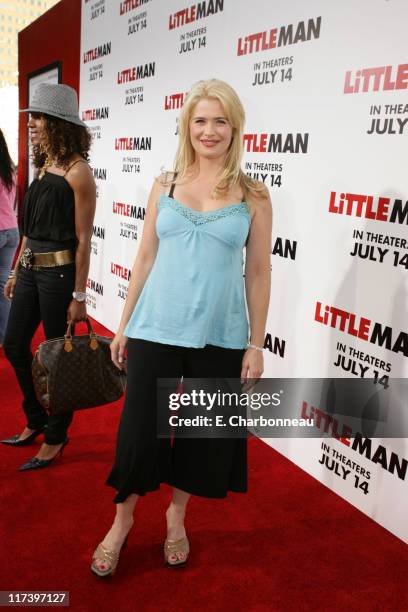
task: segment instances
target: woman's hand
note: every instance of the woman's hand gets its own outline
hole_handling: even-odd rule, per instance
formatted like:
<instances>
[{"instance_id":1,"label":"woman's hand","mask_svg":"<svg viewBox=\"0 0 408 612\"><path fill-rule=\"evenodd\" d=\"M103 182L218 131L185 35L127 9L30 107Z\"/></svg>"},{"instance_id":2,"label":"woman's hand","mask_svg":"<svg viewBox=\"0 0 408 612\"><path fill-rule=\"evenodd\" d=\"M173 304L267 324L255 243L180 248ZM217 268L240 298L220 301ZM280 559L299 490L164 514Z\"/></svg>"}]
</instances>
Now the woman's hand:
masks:
<instances>
[{"instance_id":1,"label":"woman's hand","mask_svg":"<svg viewBox=\"0 0 408 612\"><path fill-rule=\"evenodd\" d=\"M246 391L253 387L256 381L262 376L264 369L263 353L262 352L252 348L248 348L245 353L242 361L241 378L241 382L245 384L241 390ZM251 380L255 381L251 385Z\"/></svg>"},{"instance_id":2,"label":"woman's hand","mask_svg":"<svg viewBox=\"0 0 408 612\"><path fill-rule=\"evenodd\" d=\"M112 360L116 367L117 367L121 370L125 368L125 350L128 338L121 333L117 333L111 343L110 347Z\"/></svg>"},{"instance_id":3,"label":"woman's hand","mask_svg":"<svg viewBox=\"0 0 408 612\"><path fill-rule=\"evenodd\" d=\"M78 302L77 300L73 299L70 304L67 311L67 323L74 323L85 320L87 315L86 306L86 301Z\"/></svg>"},{"instance_id":4,"label":"woman's hand","mask_svg":"<svg viewBox=\"0 0 408 612\"><path fill-rule=\"evenodd\" d=\"M9 278L5 284L3 293L6 299L10 300L13 298L14 289L16 282L16 278Z\"/></svg>"}]
</instances>

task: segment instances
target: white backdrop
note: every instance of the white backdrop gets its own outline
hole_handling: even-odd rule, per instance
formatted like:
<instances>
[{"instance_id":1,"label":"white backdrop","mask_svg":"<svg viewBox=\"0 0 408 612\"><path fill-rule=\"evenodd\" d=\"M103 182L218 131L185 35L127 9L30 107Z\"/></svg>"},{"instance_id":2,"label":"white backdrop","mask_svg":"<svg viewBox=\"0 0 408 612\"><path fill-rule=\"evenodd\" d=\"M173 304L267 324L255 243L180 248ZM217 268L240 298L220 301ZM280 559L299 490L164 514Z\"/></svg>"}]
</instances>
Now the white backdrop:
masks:
<instances>
[{"instance_id":1,"label":"white backdrop","mask_svg":"<svg viewBox=\"0 0 408 612\"><path fill-rule=\"evenodd\" d=\"M228 81L238 92L247 111L244 169L270 187L274 213L272 267L272 295L265 342L265 377L358 377L407 377L407 254L408 190L406 152L408 125L408 59L405 47L408 6L405 0L352 0L324 1L232 0L197 2L174 0L83 0L82 21L80 109L94 136L91 161L98 186L98 202L95 222L88 302L90 314L114 331L118 324L127 289L129 275L143 228L144 211L153 179L163 166L171 170L177 142L176 119L185 94L196 80L215 77ZM346 480L321 462L323 440L269 439L265 441L408 543L407 444L405 439L372 440L371 452L352 450L352 441L332 439L324 441L328 458L352 467ZM334 320L333 308L345 311ZM383 343L376 332L387 334ZM330 317L323 323L326 306Z\"/></svg>"}]
</instances>

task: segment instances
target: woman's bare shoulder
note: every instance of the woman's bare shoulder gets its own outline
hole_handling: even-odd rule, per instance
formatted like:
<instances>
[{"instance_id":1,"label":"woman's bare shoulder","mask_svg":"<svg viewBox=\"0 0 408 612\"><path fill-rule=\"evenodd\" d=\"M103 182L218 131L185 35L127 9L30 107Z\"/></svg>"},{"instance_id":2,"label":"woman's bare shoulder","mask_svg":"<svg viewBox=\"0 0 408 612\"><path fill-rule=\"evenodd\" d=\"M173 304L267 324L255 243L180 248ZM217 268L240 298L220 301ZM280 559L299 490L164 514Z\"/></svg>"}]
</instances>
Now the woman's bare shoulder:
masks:
<instances>
[{"instance_id":1,"label":"woman's bare shoulder","mask_svg":"<svg viewBox=\"0 0 408 612\"><path fill-rule=\"evenodd\" d=\"M253 181L251 186L247 189L246 194L246 201L250 208L252 219L257 211L261 211L266 212L271 209L271 200L269 191L265 184L259 181Z\"/></svg>"},{"instance_id":2,"label":"woman's bare shoulder","mask_svg":"<svg viewBox=\"0 0 408 612\"><path fill-rule=\"evenodd\" d=\"M254 188L250 190L252 195L259 198L260 199L268 199L269 197L269 191L267 187L263 182L254 180L253 182L254 184Z\"/></svg>"},{"instance_id":3,"label":"woman's bare shoulder","mask_svg":"<svg viewBox=\"0 0 408 612\"><path fill-rule=\"evenodd\" d=\"M161 169L161 171L159 175L155 177L155 181L161 185L163 189L164 188L171 184L175 179L177 174L173 171L169 171L164 169Z\"/></svg>"}]
</instances>

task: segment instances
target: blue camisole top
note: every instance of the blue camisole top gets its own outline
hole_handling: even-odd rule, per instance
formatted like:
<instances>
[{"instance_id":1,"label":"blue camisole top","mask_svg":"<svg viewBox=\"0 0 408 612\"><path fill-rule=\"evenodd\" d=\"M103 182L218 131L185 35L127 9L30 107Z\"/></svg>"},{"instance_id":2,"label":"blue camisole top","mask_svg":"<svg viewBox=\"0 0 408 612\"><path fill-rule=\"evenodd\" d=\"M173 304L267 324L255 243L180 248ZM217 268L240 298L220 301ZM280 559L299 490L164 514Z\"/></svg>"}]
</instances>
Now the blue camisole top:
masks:
<instances>
[{"instance_id":1,"label":"blue camisole top","mask_svg":"<svg viewBox=\"0 0 408 612\"><path fill-rule=\"evenodd\" d=\"M124 332L127 337L180 346L200 348L209 345L235 349L245 349L248 339L248 323L244 292L243 267L243 250L249 231L251 220L248 205L244 202L225 206L214 211L202 212L196 211L182 204L172 197L162 194L159 199L156 226L159 244L155 261Z\"/></svg>"}]
</instances>

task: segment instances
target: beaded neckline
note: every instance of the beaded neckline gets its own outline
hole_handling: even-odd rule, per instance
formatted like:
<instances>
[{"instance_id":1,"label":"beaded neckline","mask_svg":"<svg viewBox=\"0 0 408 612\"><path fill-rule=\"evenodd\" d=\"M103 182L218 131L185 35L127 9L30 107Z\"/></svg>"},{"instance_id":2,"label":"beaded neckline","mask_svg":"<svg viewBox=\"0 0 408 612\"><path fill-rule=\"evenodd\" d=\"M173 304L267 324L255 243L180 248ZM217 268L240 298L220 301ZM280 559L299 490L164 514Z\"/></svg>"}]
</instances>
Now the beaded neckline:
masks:
<instances>
[{"instance_id":1,"label":"beaded neckline","mask_svg":"<svg viewBox=\"0 0 408 612\"><path fill-rule=\"evenodd\" d=\"M159 202L163 198L169 201L173 201L183 208L187 210L200 215L203 214L205 215L208 214L218 213L226 209L233 207L242 207L242 204L249 212L249 207L245 201L229 204L225 206L209 211L198 211L182 203L176 199L165 194L161 194Z\"/></svg>"},{"instance_id":2,"label":"beaded neckline","mask_svg":"<svg viewBox=\"0 0 408 612\"><path fill-rule=\"evenodd\" d=\"M251 218L248 205L244 202L235 203L210 211L198 211L182 204L180 202L173 198L162 193L158 202L158 207L161 208L167 206L187 219L196 226L205 224L223 218L242 214L247 217L250 224Z\"/></svg>"}]
</instances>

